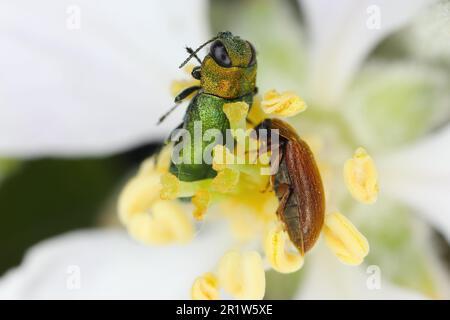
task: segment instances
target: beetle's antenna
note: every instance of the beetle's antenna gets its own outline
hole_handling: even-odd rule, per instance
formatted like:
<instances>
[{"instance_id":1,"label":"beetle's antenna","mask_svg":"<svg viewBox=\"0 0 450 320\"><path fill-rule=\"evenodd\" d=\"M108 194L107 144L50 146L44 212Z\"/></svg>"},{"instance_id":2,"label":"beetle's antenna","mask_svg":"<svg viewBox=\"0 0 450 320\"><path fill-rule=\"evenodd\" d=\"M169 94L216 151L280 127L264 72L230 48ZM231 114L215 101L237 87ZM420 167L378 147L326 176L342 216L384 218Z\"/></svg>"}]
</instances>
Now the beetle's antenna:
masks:
<instances>
[{"instance_id":1,"label":"beetle's antenna","mask_svg":"<svg viewBox=\"0 0 450 320\"><path fill-rule=\"evenodd\" d=\"M178 105L179 104L175 104L172 108L167 111L164 115L160 117L157 123L157 125L161 124L166 118L169 115L175 110Z\"/></svg>"},{"instance_id":2,"label":"beetle's antenna","mask_svg":"<svg viewBox=\"0 0 450 320\"><path fill-rule=\"evenodd\" d=\"M202 62L198 56L197 55L192 48L188 47L186 47L186 49L188 53L189 54L193 54L193 56L199 63L200 65Z\"/></svg>"},{"instance_id":3,"label":"beetle's antenna","mask_svg":"<svg viewBox=\"0 0 450 320\"><path fill-rule=\"evenodd\" d=\"M208 44L217 39L218 38L217 36L213 38L204 43L200 46L188 56L188 58L178 67L180 68L184 67L190 60L192 58L204 47Z\"/></svg>"}]
</instances>

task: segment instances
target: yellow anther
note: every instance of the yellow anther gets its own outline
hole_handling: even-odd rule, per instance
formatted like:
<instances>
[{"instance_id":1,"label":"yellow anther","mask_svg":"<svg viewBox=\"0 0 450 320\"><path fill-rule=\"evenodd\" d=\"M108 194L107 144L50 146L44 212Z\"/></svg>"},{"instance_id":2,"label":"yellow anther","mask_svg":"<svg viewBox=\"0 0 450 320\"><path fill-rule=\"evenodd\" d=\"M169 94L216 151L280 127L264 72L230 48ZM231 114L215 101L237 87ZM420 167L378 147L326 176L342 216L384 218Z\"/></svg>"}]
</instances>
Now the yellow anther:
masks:
<instances>
[{"instance_id":1,"label":"yellow anther","mask_svg":"<svg viewBox=\"0 0 450 320\"><path fill-rule=\"evenodd\" d=\"M147 211L150 206L156 201L159 200L160 186L159 180L160 176L154 172L152 174L148 173L147 175L139 175L131 179L124 188L119 196L118 207L119 218L123 224L127 225L130 219L135 215ZM150 162L146 163L148 167Z\"/></svg>"},{"instance_id":2,"label":"yellow anther","mask_svg":"<svg viewBox=\"0 0 450 320\"><path fill-rule=\"evenodd\" d=\"M131 236L141 242L148 244L162 244L174 242L185 242L191 239L193 235L193 229L192 224L183 210L177 203L166 201L161 201L160 196L161 186L160 182L161 174L157 169L154 157L145 161L142 165L137 175L129 181L120 194L118 206L119 216L120 220L127 228Z\"/></svg>"},{"instance_id":3,"label":"yellow anther","mask_svg":"<svg viewBox=\"0 0 450 320\"><path fill-rule=\"evenodd\" d=\"M326 243L335 255L344 263L350 265L358 265L362 263L364 258L369 253L369 245L367 240L346 217L338 212L326 215L325 219L324 232Z\"/></svg>"},{"instance_id":4,"label":"yellow anther","mask_svg":"<svg viewBox=\"0 0 450 320\"><path fill-rule=\"evenodd\" d=\"M256 251L246 252L242 254L236 251L230 251L223 256L219 263L218 272L219 283L224 290L233 296L238 299L261 299L264 297L265 289L265 274L261 257Z\"/></svg>"},{"instance_id":5,"label":"yellow anther","mask_svg":"<svg viewBox=\"0 0 450 320\"><path fill-rule=\"evenodd\" d=\"M142 176L167 173L169 169L171 161L172 149L172 145L169 144L163 147L157 156L153 156L143 161L140 166L137 176Z\"/></svg>"},{"instance_id":6,"label":"yellow anther","mask_svg":"<svg viewBox=\"0 0 450 320\"><path fill-rule=\"evenodd\" d=\"M248 113L247 119L249 120L248 127L251 128L257 125L267 118L267 114L262 110L261 105L261 99L260 95L254 96L254 100L249 112Z\"/></svg>"},{"instance_id":7,"label":"yellow anther","mask_svg":"<svg viewBox=\"0 0 450 320\"><path fill-rule=\"evenodd\" d=\"M143 211L136 214L129 220L127 225L129 234L134 238L139 241L146 244L157 244L180 243L185 243L192 239L194 233L192 224L188 217L180 206L174 202L159 200L154 202L147 212Z\"/></svg>"},{"instance_id":8,"label":"yellow anther","mask_svg":"<svg viewBox=\"0 0 450 320\"><path fill-rule=\"evenodd\" d=\"M210 192L204 189L199 189L192 198L192 204L193 204L195 208L193 214L194 218L198 220L202 220L208 208L211 201L211 197Z\"/></svg>"},{"instance_id":9,"label":"yellow anther","mask_svg":"<svg viewBox=\"0 0 450 320\"><path fill-rule=\"evenodd\" d=\"M223 170L229 165L236 163L235 157L225 146L221 145L216 145L213 149L213 158L212 165L214 170L219 171Z\"/></svg>"},{"instance_id":10,"label":"yellow anther","mask_svg":"<svg viewBox=\"0 0 450 320\"><path fill-rule=\"evenodd\" d=\"M219 286L217 277L212 273L208 272L199 277L195 280L191 289L191 298L194 300L215 300L219 299Z\"/></svg>"},{"instance_id":11,"label":"yellow anther","mask_svg":"<svg viewBox=\"0 0 450 320\"><path fill-rule=\"evenodd\" d=\"M370 204L375 202L377 198L379 188L378 187L378 174L373 160L363 148L358 148L351 159L347 160L344 166L344 177L348 190L355 199L363 203Z\"/></svg>"},{"instance_id":12,"label":"yellow anther","mask_svg":"<svg viewBox=\"0 0 450 320\"><path fill-rule=\"evenodd\" d=\"M239 181L239 177L240 175L239 171L227 168L217 173L219 174L213 179L211 186L212 191L222 193L226 193L231 192L235 188Z\"/></svg>"},{"instance_id":13,"label":"yellow anther","mask_svg":"<svg viewBox=\"0 0 450 320\"><path fill-rule=\"evenodd\" d=\"M151 157L146 159L141 163L137 176L141 176L152 175L156 174L157 168L156 170L156 165L157 159L153 156Z\"/></svg>"},{"instance_id":14,"label":"yellow anther","mask_svg":"<svg viewBox=\"0 0 450 320\"><path fill-rule=\"evenodd\" d=\"M271 90L265 94L263 101L261 103L261 108L265 113L280 116L288 117L293 116L305 110L306 108L306 104L299 96L292 92L288 91L283 93L279 93L275 90Z\"/></svg>"},{"instance_id":15,"label":"yellow anther","mask_svg":"<svg viewBox=\"0 0 450 320\"><path fill-rule=\"evenodd\" d=\"M179 195L180 189L180 182L176 176L170 173L166 173L161 176L160 180L162 187L160 193L160 195L161 199L166 200L170 200L175 199Z\"/></svg>"},{"instance_id":16,"label":"yellow anther","mask_svg":"<svg viewBox=\"0 0 450 320\"><path fill-rule=\"evenodd\" d=\"M229 120L231 129L245 129L246 127L246 118L248 113L249 107L247 103L241 101L239 102L227 103L223 105L223 110Z\"/></svg>"},{"instance_id":17,"label":"yellow anther","mask_svg":"<svg viewBox=\"0 0 450 320\"><path fill-rule=\"evenodd\" d=\"M281 273L289 273L294 272L298 270L303 266L304 258L298 252L294 252L295 249L289 239L287 232L283 230L281 224L277 223L270 229L265 239L264 244L265 253L267 258L273 269ZM288 247L292 247L293 251L291 252L288 251Z\"/></svg>"},{"instance_id":18,"label":"yellow anther","mask_svg":"<svg viewBox=\"0 0 450 320\"><path fill-rule=\"evenodd\" d=\"M156 167L157 171L163 174L168 172L171 163L171 159L173 147L170 143L162 148L157 157L157 162Z\"/></svg>"}]
</instances>

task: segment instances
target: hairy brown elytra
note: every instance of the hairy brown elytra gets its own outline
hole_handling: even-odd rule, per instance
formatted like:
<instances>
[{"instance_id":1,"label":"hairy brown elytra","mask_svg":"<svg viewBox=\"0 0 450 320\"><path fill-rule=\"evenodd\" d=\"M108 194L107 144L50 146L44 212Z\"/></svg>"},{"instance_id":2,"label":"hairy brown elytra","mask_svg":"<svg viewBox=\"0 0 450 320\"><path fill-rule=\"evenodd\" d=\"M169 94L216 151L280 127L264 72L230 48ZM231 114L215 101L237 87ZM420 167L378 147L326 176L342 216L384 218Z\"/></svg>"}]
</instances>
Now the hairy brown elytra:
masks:
<instances>
[{"instance_id":1,"label":"hairy brown elytra","mask_svg":"<svg viewBox=\"0 0 450 320\"><path fill-rule=\"evenodd\" d=\"M278 161L278 171L271 177L272 185L279 200L279 206L277 210L277 215L284 224L290 239L302 255L313 247L319 236L324 222L325 204L324 191L322 181L314 156L306 142L301 139L290 125L278 119L266 119L256 128L263 128L269 130L278 128L279 142L278 148L279 152L279 156L271 161Z\"/></svg>"}]
</instances>

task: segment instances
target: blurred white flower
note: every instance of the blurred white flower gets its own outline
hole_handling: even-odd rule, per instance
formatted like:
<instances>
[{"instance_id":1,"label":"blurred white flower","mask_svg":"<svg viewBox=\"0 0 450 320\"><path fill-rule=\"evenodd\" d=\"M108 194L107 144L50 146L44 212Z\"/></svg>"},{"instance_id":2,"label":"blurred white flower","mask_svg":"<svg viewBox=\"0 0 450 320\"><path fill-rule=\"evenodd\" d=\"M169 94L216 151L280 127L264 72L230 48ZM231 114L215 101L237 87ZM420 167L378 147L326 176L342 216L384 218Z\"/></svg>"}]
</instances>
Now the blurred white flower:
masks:
<instances>
[{"instance_id":1,"label":"blurred white flower","mask_svg":"<svg viewBox=\"0 0 450 320\"><path fill-rule=\"evenodd\" d=\"M295 299L354 299L358 300L375 299L399 299L403 300L408 299L425 299L426 297L416 292L398 287L389 282L377 266L356 268L349 268L327 255L325 250L316 250L311 257L311 266L305 270L306 274L304 281Z\"/></svg>"},{"instance_id":2,"label":"blurred white flower","mask_svg":"<svg viewBox=\"0 0 450 320\"><path fill-rule=\"evenodd\" d=\"M379 0L375 1L367 0L343 0L339 1L315 0L299 0L300 5L304 6L306 22L310 30L310 60L311 68L308 79L310 97L318 104L324 106L337 106L342 99L346 89L363 61L369 53L384 37L403 26L427 4L432 2L425 0L414 0L407 3L400 1ZM367 24L372 14L371 7L379 8L380 28L376 29L369 28Z\"/></svg>"},{"instance_id":3,"label":"blurred white flower","mask_svg":"<svg viewBox=\"0 0 450 320\"><path fill-rule=\"evenodd\" d=\"M411 146L406 146L397 152L379 159L379 169L383 174L385 193L402 200L406 203L417 209L425 219L442 232L448 241L450 241L450 170L449 166L450 160L450 125L427 136Z\"/></svg>"},{"instance_id":4,"label":"blurred white flower","mask_svg":"<svg viewBox=\"0 0 450 320\"><path fill-rule=\"evenodd\" d=\"M0 2L0 129L0 156L25 157L47 155L95 155L119 151L144 142L159 141L165 138L168 131L177 126L183 110L179 108L178 113L159 126L155 126L159 116L174 104L169 93L169 84L179 73L177 66L187 57L183 45L200 43L209 36L206 18L207 4L204 0L159 2L140 0L126 6L121 0L38 1L19 0ZM66 10L75 4L80 9L80 29L67 28L66 23L72 13Z\"/></svg>"},{"instance_id":5,"label":"blurred white flower","mask_svg":"<svg viewBox=\"0 0 450 320\"><path fill-rule=\"evenodd\" d=\"M0 299L190 299L189 294L193 279L200 273L214 267L213 263L217 260L225 249L227 232L217 229L205 231L188 245L154 247L150 249L132 240L124 230L90 230L74 232L45 241L28 252L21 267L6 274L0 281ZM78 277L78 286L71 286L74 276ZM70 272L73 266L77 267L77 274Z\"/></svg>"}]
</instances>

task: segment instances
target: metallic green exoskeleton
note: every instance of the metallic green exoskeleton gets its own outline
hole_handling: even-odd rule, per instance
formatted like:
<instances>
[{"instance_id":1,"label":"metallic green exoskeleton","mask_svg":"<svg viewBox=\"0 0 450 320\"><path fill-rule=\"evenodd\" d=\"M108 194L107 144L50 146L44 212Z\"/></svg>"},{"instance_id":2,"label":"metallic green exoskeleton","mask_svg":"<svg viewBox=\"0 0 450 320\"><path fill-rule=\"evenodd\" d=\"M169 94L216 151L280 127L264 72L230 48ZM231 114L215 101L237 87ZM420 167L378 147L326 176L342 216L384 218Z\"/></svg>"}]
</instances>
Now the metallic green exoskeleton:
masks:
<instances>
[{"instance_id":1,"label":"metallic green exoskeleton","mask_svg":"<svg viewBox=\"0 0 450 320\"><path fill-rule=\"evenodd\" d=\"M188 156L191 161L171 165L170 171L182 181L195 181L214 177L216 173L209 164L204 161L202 156L200 163L194 161L194 155L202 155L206 148L211 144L211 140L194 143L194 123L201 123L202 133L209 129L217 129L222 133L222 137L226 137L226 130L231 127L223 110L223 105L230 102L245 101L251 108L253 97L256 93L256 76L257 66L255 49L251 43L227 32L220 32L218 35L195 50L187 48L190 55L180 67L184 66L193 56L202 64L193 69L192 76L200 81L200 86L191 87L184 90L174 99L177 104L193 93L197 92L190 102L181 127L187 130L191 138L188 142L186 150L190 151ZM210 51L202 61L197 57L198 51L211 42Z\"/></svg>"}]
</instances>

